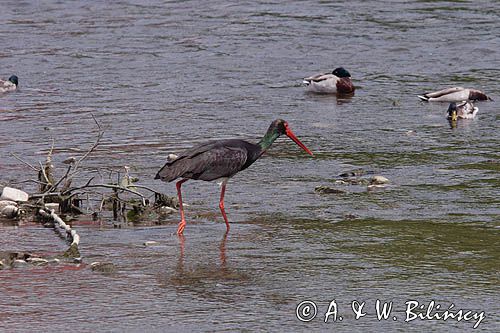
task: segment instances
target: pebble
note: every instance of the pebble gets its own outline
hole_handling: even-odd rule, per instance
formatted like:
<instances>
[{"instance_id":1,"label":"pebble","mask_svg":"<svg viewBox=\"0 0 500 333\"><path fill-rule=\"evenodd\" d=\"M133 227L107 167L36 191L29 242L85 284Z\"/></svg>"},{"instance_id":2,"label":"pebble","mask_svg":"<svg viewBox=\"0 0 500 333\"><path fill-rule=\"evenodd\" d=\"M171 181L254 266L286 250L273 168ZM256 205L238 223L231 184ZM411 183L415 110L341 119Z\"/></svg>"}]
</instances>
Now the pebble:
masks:
<instances>
[{"instance_id":1,"label":"pebble","mask_svg":"<svg viewBox=\"0 0 500 333\"><path fill-rule=\"evenodd\" d=\"M345 172L339 175L341 177L347 178L348 177L352 177L361 176L365 174L367 172L363 169L356 169L351 171Z\"/></svg>"},{"instance_id":2,"label":"pebble","mask_svg":"<svg viewBox=\"0 0 500 333\"><path fill-rule=\"evenodd\" d=\"M327 186L317 186L314 191L320 194L343 194L347 192L339 189L332 188Z\"/></svg>"},{"instance_id":3,"label":"pebble","mask_svg":"<svg viewBox=\"0 0 500 333\"><path fill-rule=\"evenodd\" d=\"M370 185L379 185L388 183L389 181L386 177L378 175L374 176L370 179Z\"/></svg>"},{"instance_id":4,"label":"pebble","mask_svg":"<svg viewBox=\"0 0 500 333\"><path fill-rule=\"evenodd\" d=\"M95 271L103 273L111 273L116 271L116 267L113 263L107 262L94 262L90 264L92 271Z\"/></svg>"}]
</instances>

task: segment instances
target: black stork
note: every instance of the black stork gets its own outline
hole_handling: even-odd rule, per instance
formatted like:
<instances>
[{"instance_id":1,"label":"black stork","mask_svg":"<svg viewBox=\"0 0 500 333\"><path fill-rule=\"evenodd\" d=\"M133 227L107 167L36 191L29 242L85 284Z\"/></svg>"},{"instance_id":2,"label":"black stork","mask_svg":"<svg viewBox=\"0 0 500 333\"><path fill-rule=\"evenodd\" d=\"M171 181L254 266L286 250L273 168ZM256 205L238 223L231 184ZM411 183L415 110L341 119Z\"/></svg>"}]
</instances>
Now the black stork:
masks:
<instances>
[{"instance_id":1,"label":"black stork","mask_svg":"<svg viewBox=\"0 0 500 333\"><path fill-rule=\"evenodd\" d=\"M247 168L257 160L272 144L279 136L285 134L304 150L312 156L313 154L294 134L289 127L288 123L281 119L273 121L263 138L256 144L250 143L246 141L238 139L220 140L204 143L182 152L175 158L168 161L156 174L155 179L160 179L163 181L170 182L179 178L181 179L176 182L176 187L179 201L181 220L178 226L177 232L178 236L182 234L186 224L182 202L181 185L189 179L209 181L218 180L222 181L219 207L226 224L227 232L229 231L230 227L224 208L224 197L227 181L237 173Z\"/></svg>"}]
</instances>

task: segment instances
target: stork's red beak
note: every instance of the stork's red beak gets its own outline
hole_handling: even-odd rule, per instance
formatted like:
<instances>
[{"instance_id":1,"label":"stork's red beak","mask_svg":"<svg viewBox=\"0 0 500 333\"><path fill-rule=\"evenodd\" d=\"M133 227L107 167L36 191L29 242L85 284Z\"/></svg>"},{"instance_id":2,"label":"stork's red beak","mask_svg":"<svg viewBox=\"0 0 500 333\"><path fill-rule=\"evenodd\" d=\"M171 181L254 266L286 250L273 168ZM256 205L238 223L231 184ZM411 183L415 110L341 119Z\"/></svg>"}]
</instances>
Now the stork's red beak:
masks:
<instances>
[{"instance_id":1,"label":"stork's red beak","mask_svg":"<svg viewBox=\"0 0 500 333\"><path fill-rule=\"evenodd\" d=\"M288 126L289 125L285 125L286 132L284 133L291 139L300 147L305 151L312 156L313 156L313 153L297 138Z\"/></svg>"}]
</instances>

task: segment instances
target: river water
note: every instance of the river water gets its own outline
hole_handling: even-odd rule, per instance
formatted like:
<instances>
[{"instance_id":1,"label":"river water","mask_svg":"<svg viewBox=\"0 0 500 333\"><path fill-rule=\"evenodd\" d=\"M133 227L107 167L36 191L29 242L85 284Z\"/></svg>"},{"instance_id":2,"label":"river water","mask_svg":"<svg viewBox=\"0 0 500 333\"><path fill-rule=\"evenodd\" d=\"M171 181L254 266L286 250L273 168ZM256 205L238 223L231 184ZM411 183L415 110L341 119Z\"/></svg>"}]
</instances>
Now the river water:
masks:
<instances>
[{"instance_id":1,"label":"river water","mask_svg":"<svg viewBox=\"0 0 500 333\"><path fill-rule=\"evenodd\" d=\"M297 136L316 154L311 158L286 138L279 138L264 157L228 183L225 206L233 228L227 237L218 208L217 184L189 181L183 187L188 225L183 239L174 235L179 215L114 228L111 218L96 223L84 218L73 223L81 238L82 263L6 269L0 271L0 330L6 332L75 330L84 332L215 331L344 331L471 331L476 320L406 320L407 301L417 301L427 309L432 300L449 311L468 310L485 315L477 331L500 331L500 202L499 177L500 9L499 1L252 1L248 2L170 1L44 2L8 0L0 2L0 74L4 80L14 73L19 76L20 90L0 96L0 182L33 191L33 185L15 182L36 177L31 170L12 156L13 152L34 165L43 160L54 138L54 164L63 172L60 162L71 156L81 156L97 137L92 113L105 131L100 147L85 161L91 167L119 167L128 165L141 184L175 196L175 186L152 179L169 154L206 140L234 137L257 141L274 118L286 119ZM16 223L0 218L0 251L26 251L43 254L58 253L68 246L50 229L28 220ZM495 101L478 103L478 118L451 127L445 117L447 105L418 102L416 94L457 85L482 89ZM347 99L305 93L300 78L340 66L351 71L357 94ZM386 187L368 191L366 185L337 184L339 173L362 168L368 175L383 175L391 181ZM297 320L296 306L307 299L317 304L317 317L308 323ZM394 302L389 320L376 320L375 301ZM104 274L90 269L93 261L112 262L117 270ZM342 320L324 322L326 311L334 300ZM366 316L356 319L351 308L352 301L365 302ZM339 194L318 194L316 186L329 186L344 191ZM157 241L157 246L143 246L144 241Z\"/></svg>"}]
</instances>

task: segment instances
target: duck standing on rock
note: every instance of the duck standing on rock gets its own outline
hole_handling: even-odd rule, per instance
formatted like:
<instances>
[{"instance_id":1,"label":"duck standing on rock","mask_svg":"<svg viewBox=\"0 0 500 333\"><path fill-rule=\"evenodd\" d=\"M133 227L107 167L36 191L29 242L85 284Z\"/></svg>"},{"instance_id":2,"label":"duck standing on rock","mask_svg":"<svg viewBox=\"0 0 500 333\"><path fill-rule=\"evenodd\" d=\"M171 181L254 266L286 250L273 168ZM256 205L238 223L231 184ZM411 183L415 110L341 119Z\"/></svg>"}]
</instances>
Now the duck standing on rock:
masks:
<instances>
[{"instance_id":1,"label":"duck standing on rock","mask_svg":"<svg viewBox=\"0 0 500 333\"><path fill-rule=\"evenodd\" d=\"M17 89L18 83L18 77L15 75L11 75L7 81L1 80L0 81L0 93L3 93L13 91Z\"/></svg>"},{"instance_id":2,"label":"duck standing on rock","mask_svg":"<svg viewBox=\"0 0 500 333\"><path fill-rule=\"evenodd\" d=\"M423 101L434 102L448 102L477 101L493 100L483 92L479 90L460 87L454 87L432 92L417 96Z\"/></svg>"},{"instance_id":3,"label":"duck standing on rock","mask_svg":"<svg viewBox=\"0 0 500 333\"><path fill-rule=\"evenodd\" d=\"M305 84L308 91L317 93L334 94L354 94L355 88L352 82L350 73L342 67L340 67L335 69L332 73L319 74L308 77L303 79L303 84Z\"/></svg>"},{"instance_id":4,"label":"duck standing on rock","mask_svg":"<svg viewBox=\"0 0 500 333\"><path fill-rule=\"evenodd\" d=\"M449 106L447 118L452 121L456 121L459 119L471 119L475 117L478 111L478 107L475 107L472 102L464 101L460 103L451 102Z\"/></svg>"}]
</instances>

